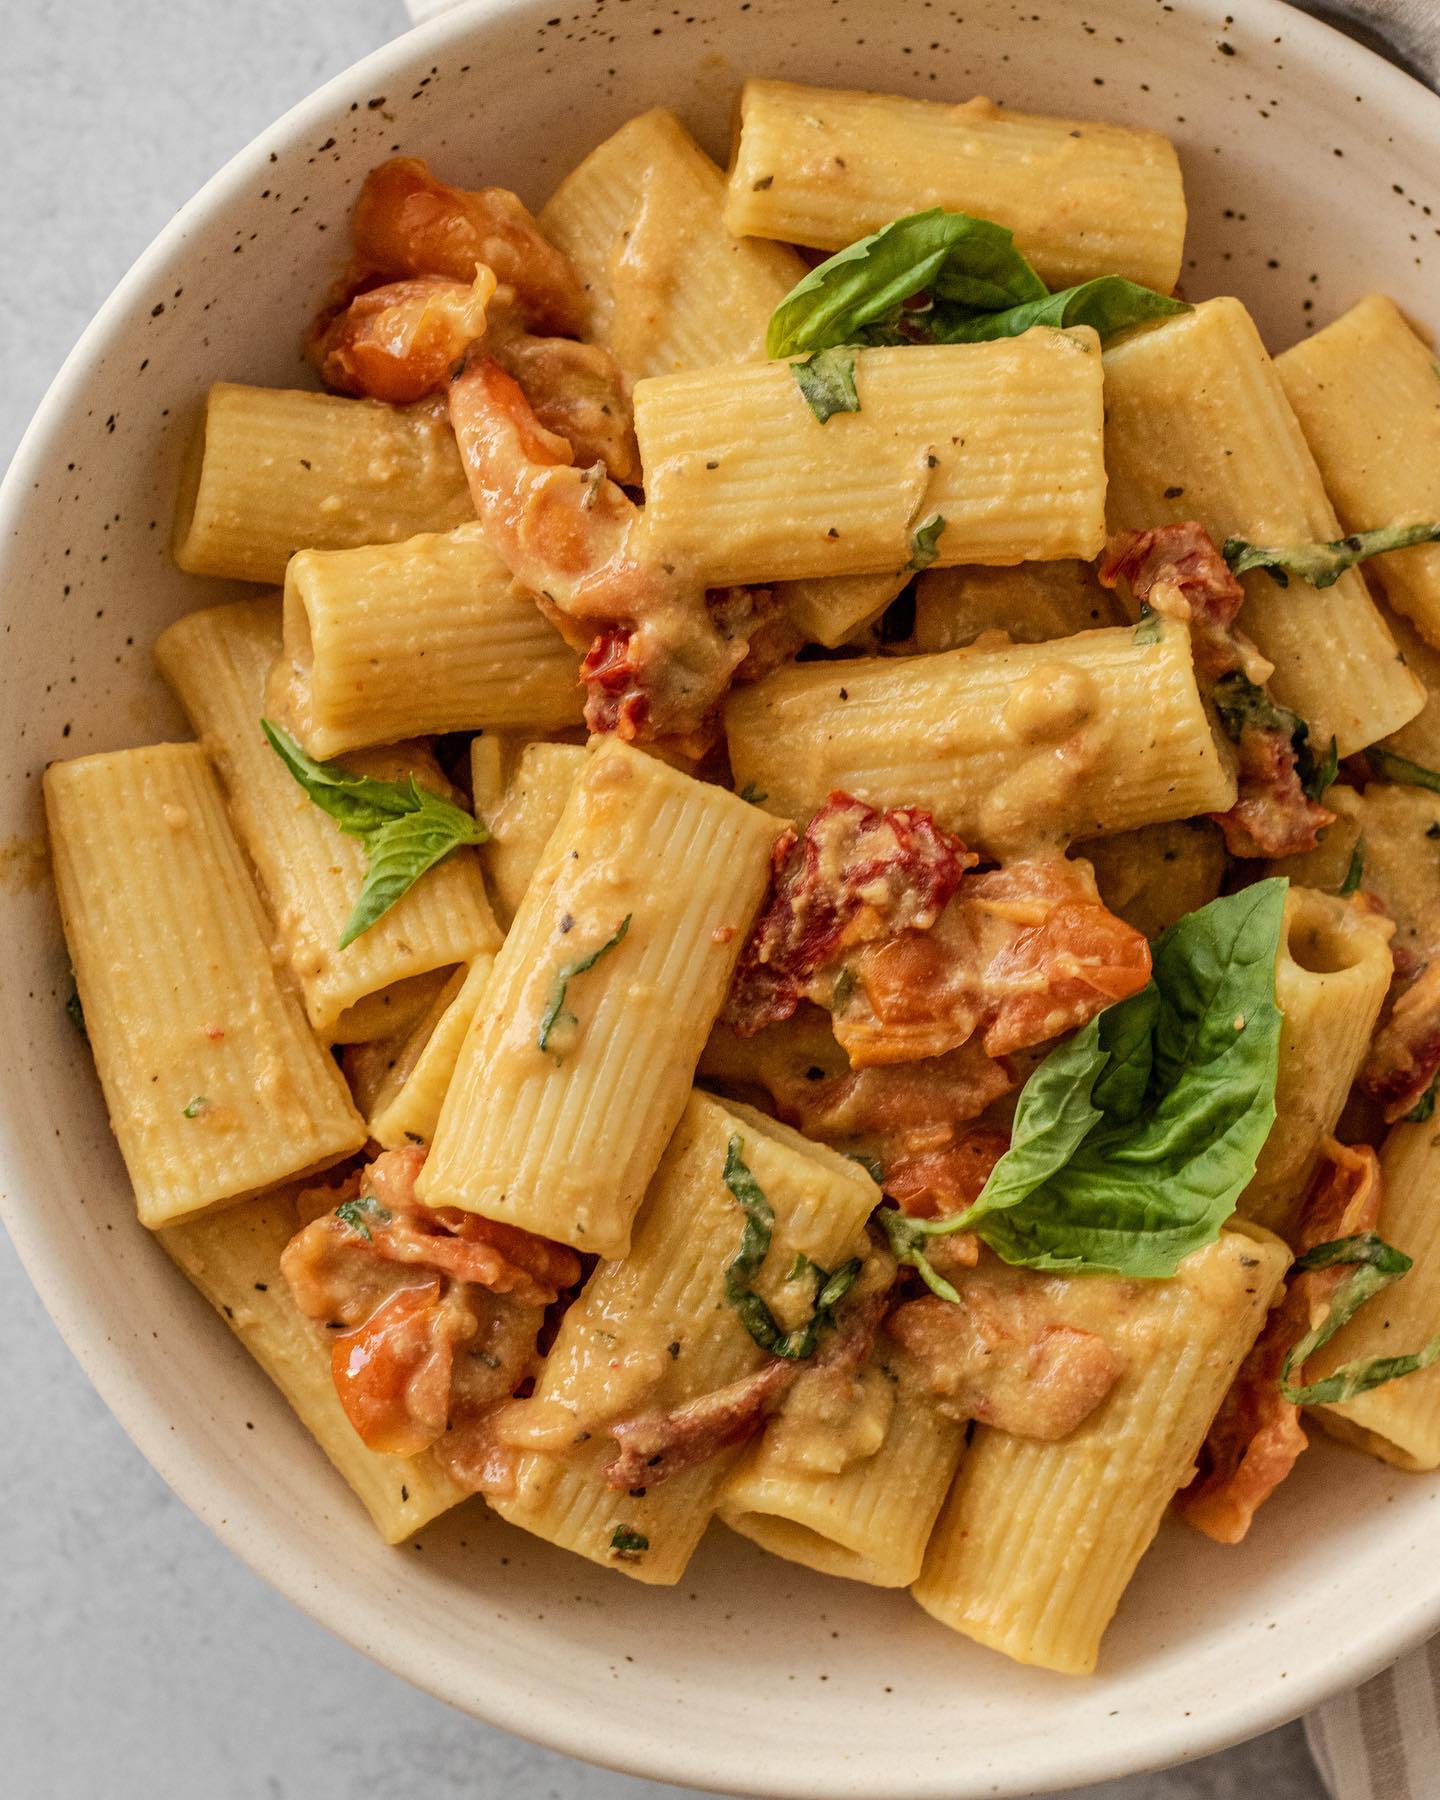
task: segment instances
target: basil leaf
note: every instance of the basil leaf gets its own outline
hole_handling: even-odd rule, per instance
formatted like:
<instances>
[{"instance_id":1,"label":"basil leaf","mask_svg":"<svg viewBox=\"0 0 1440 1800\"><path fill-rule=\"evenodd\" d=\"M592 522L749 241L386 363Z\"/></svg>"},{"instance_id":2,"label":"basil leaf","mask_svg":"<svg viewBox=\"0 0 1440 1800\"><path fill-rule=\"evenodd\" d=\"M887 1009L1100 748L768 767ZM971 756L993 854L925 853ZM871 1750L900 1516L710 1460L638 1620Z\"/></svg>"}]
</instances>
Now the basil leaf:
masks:
<instances>
[{"instance_id":1,"label":"basil leaf","mask_svg":"<svg viewBox=\"0 0 1440 1800\"><path fill-rule=\"evenodd\" d=\"M335 1209L335 1216L369 1242L374 1242L368 1222L389 1223L393 1215L371 1196L364 1194L344 1202Z\"/></svg>"},{"instance_id":2,"label":"basil leaf","mask_svg":"<svg viewBox=\"0 0 1440 1800\"><path fill-rule=\"evenodd\" d=\"M1311 801L1320 801L1325 792L1339 776L1338 739L1333 735L1323 757L1316 761L1308 745L1308 725L1305 729L1303 744L1296 745L1302 789Z\"/></svg>"},{"instance_id":3,"label":"basil leaf","mask_svg":"<svg viewBox=\"0 0 1440 1800\"><path fill-rule=\"evenodd\" d=\"M1404 1115L1406 1122L1426 1122L1434 1116L1436 1098L1435 1083L1430 1086L1408 1113Z\"/></svg>"},{"instance_id":4,"label":"basil leaf","mask_svg":"<svg viewBox=\"0 0 1440 1800\"><path fill-rule=\"evenodd\" d=\"M536 1045L542 1052L550 1050L550 1041L556 1026L562 1023L578 1025L578 1017L564 1009L569 982L574 978L589 971L606 955L617 947L627 934L633 914L627 914L610 938L585 956L561 966L555 976L549 1000L541 1019ZM561 1052L553 1051L557 1065L564 1059Z\"/></svg>"},{"instance_id":5,"label":"basil leaf","mask_svg":"<svg viewBox=\"0 0 1440 1800\"><path fill-rule=\"evenodd\" d=\"M1440 1335L1433 1337L1417 1352L1386 1357L1361 1358L1343 1365L1315 1383L1295 1386L1290 1377L1343 1327L1362 1305L1405 1275L1412 1266L1412 1259L1370 1231L1318 1245L1296 1259L1291 1274L1343 1264L1354 1265L1354 1272L1337 1290L1323 1320L1292 1347L1283 1364L1280 1379L1281 1396L1291 1404L1312 1405L1336 1404L1440 1362Z\"/></svg>"},{"instance_id":6,"label":"basil leaf","mask_svg":"<svg viewBox=\"0 0 1440 1800\"><path fill-rule=\"evenodd\" d=\"M1309 741L1309 726L1298 714L1274 701L1265 688L1254 683L1239 670L1233 670L1212 683L1211 698L1226 734L1238 744L1246 727L1281 732L1288 740L1296 756L1296 771L1303 791L1310 800L1317 800L1339 775L1338 742L1333 736L1324 756L1317 761Z\"/></svg>"},{"instance_id":7,"label":"basil leaf","mask_svg":"<svg viewBox=\"0 0 1440 1800\"><path fill-rule=\"evenodd\" d=\"M1149 644L1160 640L1164 634L1164 615L1143 603L1140 617L1133 629L1132 640L1137 644Z\"/></svg>"},{"instance_id":8,"label":"basil leaf","mask_svg":"<svg viewBox=\"0 0 1440 1800\"><path fill-rule=\"evenodd\" d=\"M1374 772L1385 779L1393 782L1421 787L1440 792L1440 773L1375 745L1366 748L1365 754Z\"/></svg>"},{"instance_id":9,"label":"basil leaf","mask_svg":"<svg viewBox=\"0 0 1440 1800\"><path fill-rule=\"evenodd\" d=\"M71 990L64 1003L64 1010L73 1028L88 1042L88 1030L77 986L72 985Z\"/></svg>"},{"instance_id":10,"label":"basil leaf","mask_svg":"<svg viewBox=\"0 0 1440 1800\"><path fill-rule=\"evenodd\" d=\"M1339 897L1347 897L1358 891L1363 880L1366 856L1365 840L1363 834L1358 839L1352 852L1345 876L1336 891Z\"/></svg>"},{"instance_id":11,"label":"basil leaf","mask_svg":"<svg viewBox=\"0 0 1440 1800\"><path fill-rule=\"evenodd\" d=\"M791 362L789 366L799 388L817 421L823 424L837 413L855 413L861 411L855 380L855 352L854 348L834 347Z\"/></svg>"},{"instance_id":12,"label":"basil leaf","mask_svg":"<svg viewBox=\"0 0 1440 1800\"><path fill-rule=\"evenodd\" d=\"M610 1541L610 1547L618 1559L635 1561L650 1547L648 1536L624 1524L616 1526Z\"/></svg>"},{"instance_id":13,"label":"basil leaf","mask_svg":"<svg viewBox=\"0 0 1440 1800\"><path fill-rule=\"evenodd\" d=\"M946 300L980 311L993 311L1046 296L1044 285L1013 245L1013 233L992 222L937 208L898 219L829 258L802 278L772 314L767 331L766 354L776 358L855 342L870 326L893 326L908 299L928 288Z\"/></svg>"},{"instance_id":14,"label":"basil leaf","mask_svg":"<svg viewBox=\"0 0 1440 1800\"><path fill-rule=\"evenodd\" d=\"M1284 546L1260 546L1239 538L1227 539L1222 553L1236 576L1257 568L1264 569L1281 587L1288 586L1289 574L1294 574L1313 587L1322 589L1335 583L1346 571L1372 556L1440 540L1440 520L1406 525L1390 525L1347 535L1334 541Z\"/></svg>"},{"instance_id":15,"label":"basil leaf","mask_svg":"<svg viewBox=\"0 0 1440 1800\"><path fill-rule=\"evenodd\" d=\"M1041 1062L1021 1093L1011 1145L974 1204L946 1227L975 1230L1007 1262L1045 1270L1166 1278L1184 1257L1215 1238L1247 1182L1275 1117L1274 1098L1281 1016L1274 1002L1274 977L1287 881L1274 877L1192 913L1165 932L1155 945L1152 984L1107 1010Z\"/></svg>"},{"instance_id":16,"label":"basil leaf","mask_svg":"<svg viewBox=\"0 0 1440 1800\"><path fill-rule=\"evenodd\" d=\"M739 1133L730 1134L721 1179L746 1216L739 1250L725 1272L723 1294L754 1341L770 1354L790 1360L803 1360L813 1354L822 1330L833 1323L833 1309L848 1292L863 1264L853 1257L832 1273L811 1261L817 1289L810 1321L785 1332L753 1285L770 1251L774 1224L773 1208L743 1158L744 1142Z\"/></svg>"},{"instance_id":17,"label":"basil leaf","mask_svg":"<svg viewBox=\"0 0 1440 1800\"><path fill-rule=\"evenodd\" d=\"M380 919L424 874L458 846L488 842L489 832L483 823L446 798L418 785L413 776L401 783L367 777L312 759L288 734L264 718L260 724L269 743L310 799L331 817L344 833L362 838L367 853L368 871L337 948L344 949Z\"/></svg>"},{"instance_id":18,"label":"basil leaf","mask_svg":"<svg viewBox=\"0 0 1440 1800\"><path fill-rule=\"evenodd\" d=\"M934 563L938 554L938 541L947 524L945 517L937 512L932 514L913 529L910 541L910 558L906 565L907 570L922 571Z\"/></svg>"},{"instance_id":19,"label":"basil leaf","mask_svg":"<svg viewBox=\"0 0 1440 1800\"><path fill-rule=\"evenodd\" d=\"M1115 275L1106 275L1005 309L972 315L952 314L937 308L934 319L924 321L925 334L942 343L981 342L1019 335L1034 326L1069 327L1087 325L1095 329L1103 341L1122 330L1147 321L1192 310L1189 304Z\"/></svg>"}]
</instances>

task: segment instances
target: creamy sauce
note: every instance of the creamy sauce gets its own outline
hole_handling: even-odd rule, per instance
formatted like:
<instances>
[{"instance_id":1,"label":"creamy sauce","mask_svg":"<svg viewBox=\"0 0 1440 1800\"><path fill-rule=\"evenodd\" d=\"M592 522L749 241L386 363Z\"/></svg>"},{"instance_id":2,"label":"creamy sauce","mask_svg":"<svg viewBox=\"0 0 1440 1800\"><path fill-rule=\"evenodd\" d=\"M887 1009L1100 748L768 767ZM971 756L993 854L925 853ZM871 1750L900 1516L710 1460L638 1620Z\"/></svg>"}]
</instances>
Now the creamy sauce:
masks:
<instances>
[{"instance_id":1,"label":"creamy sauce","mask_svg":"<svg viewBox=\"0 0 1440 1800\"><path fill-rule=\"evenodd\" d=\"M884 1446L897 1400L895 1377L874 1361L855 1374L821 1368L804 1371L791 1389L780 1412L765 1431L765 1460L807 1475L838 1475L856 1463L874 1456Z\"/></svg>"},{"instance_id":2,"label":"creamy sauce","mask_svg":"<svg viewBox=\"0 0 1440 1800\"><path fill-rule=\"evenodd\" d=\"M1102 708L1099 687L1091 673L1067 664L1041 664L1015 685L1002 716L1003 728L1012 742L1029 752L995 787L981 807L981 840L1004 860L1047 853L1061 854L1072 831L1075 799L1111 746L1118 721Z\"/></svg>"}]
</instances>

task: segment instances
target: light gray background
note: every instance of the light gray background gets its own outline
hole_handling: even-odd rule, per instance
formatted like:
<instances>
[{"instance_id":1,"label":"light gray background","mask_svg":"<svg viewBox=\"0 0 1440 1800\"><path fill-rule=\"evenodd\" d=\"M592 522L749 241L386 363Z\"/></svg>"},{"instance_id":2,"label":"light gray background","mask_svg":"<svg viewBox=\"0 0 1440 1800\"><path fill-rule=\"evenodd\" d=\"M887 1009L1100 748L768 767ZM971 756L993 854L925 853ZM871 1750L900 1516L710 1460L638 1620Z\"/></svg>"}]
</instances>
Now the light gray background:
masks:
<instances>
[{"instance_id":1,"label":"light gray background","mask_svg":"<svg viewBox=\"0 0 1440 1800\"><path fill-rule=\"evenodd\" d=\"M7 1241L0 1241L0 1797L15 1800L342 1800L517 1796L532 1800L657 1800L683 1791L590 1769L473 1722L407 1687L324 1633L235 1561L169 1493L94 1395L34 1297ZM397 0L0 0L0 465L6 461L59 363L112 285L178 206L234 151L313 87L404 27ZM1295 1725L1174 1772L1089 1789L1095 1800L1315 1800L1322 1792Z\"/></svg>"}]
</instances>

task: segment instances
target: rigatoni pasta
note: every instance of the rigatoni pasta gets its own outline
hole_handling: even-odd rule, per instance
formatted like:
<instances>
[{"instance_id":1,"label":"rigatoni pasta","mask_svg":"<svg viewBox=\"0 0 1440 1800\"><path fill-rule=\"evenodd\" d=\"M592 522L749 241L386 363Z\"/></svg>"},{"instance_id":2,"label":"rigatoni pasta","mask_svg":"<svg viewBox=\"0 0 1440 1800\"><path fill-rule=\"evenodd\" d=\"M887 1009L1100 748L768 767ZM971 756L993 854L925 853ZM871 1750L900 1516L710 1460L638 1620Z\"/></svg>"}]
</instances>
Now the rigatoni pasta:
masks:
<instances>
[{"instance_id":1,"label":"rigatoni pasta","mask_svg":"<svg viewBox=\"0 0 1440 1800\"><path fill-rule=\"evenodd\" d=\"M228 822L218 784L199 746L180 744L91 756L50 766L44 781L57 891L89 1038L143 1224L154 1229L335 1163L364 1144L364 1128L336 1068L312 1035L297 996L273 968L265 917Z\"/></svg>"},{"instance_id":2,"label":"rigatoni pasta","mask_svg":"<svg viewBox=\"0 0 1440 1800\"><path fill-rule=\"evenodd\" d=\"M735 778L765 792L772 811L807 819L835 788L877 804L921 803L960 837L998 851L1036 841L1039 818L1050 843L1228 807L1234 797L1233 776L1199 698L1185 626L1173 625L1151 641L1139 642L1129 628L1091 632L1041 645L918 657L795 666L734 694L725 718Z\"/></svg>"},{"instance_id":3,"label":"rigatoni pasta","mask_svg":"<svg viewBox=\"0 0 1440 1800\"><path fill-rule=\"evenodd\" d=\"M900 215L936 206L990 218L1012 230L1020 248L1051 287L1060 288L1101 274L1117 273L1168 293L1178 278L1186 215L1179 165L1172 145L1158 133L1085 121L1022 114L978 97L961 104L750 79L742 91L737 147L729 182L726 217L732 231L837 250Z\"/></svg>"},{"instance_id":4,"label":"rigatoni pasta","mask_svg":"<svg viewBox=\"0 0 1440 1800\"><path fill-rule=\"evenodd\" d=\"M711 584L889 573L921 562L915 534L929 523L937 563L1004 563L1096 555L1104 536L1104 475L1100 451L1101 377L1095 336L1084 328L1073 332L1038 330L992 344L865 349L854 356L859 409L818 422L785 364L774 362L702 370L641 382L635 392L636 426L646 478L648 530L666 557L693 564Z\"/></svg>"},{"instance_id":5,"label":"rigatoni pasta","mask_svg":"<svg viewBox=\"0 0 1440 1800\"><path fill-rule=\"evenodd\" d=\"M574 786L498 956L482 1015L466 1038L419 1190L427 1205L456 1205L609 1257L625 1253L631 1220L688 1095L693 1071L764 889L777 823L767 814L612 739L596 750ZM707 872L694 886L666 887L666 872L683 864Z\"/></svg>"},{"instance_id":6,"label":"rigatoni pasta","mask_svg":"<svg viewBox=\"0 0 1440 1800\"><path fill-rule=\"evenodd\" d=\"M192 613L168 628L155 645L158 665L179 696L223 781L234 826L261 881L286 958L315 1030L334 1041L350 1042L391 1034L427 1003L450 970L498 947L499 937L473 851L462 853L409 893L373 928L344 949L337 947L365 876L365 851L306 799L260 732L267 678L281 651L281 610L278 600L264 597ZM351 763L356 771L383 777L410 774L439 789L446 785L427 747L369 752Z\"/></svg>"},{"instance_id":7,"label":"rigatoni pasta","mask_svg":"<svg viewBox=\"0 0 1440 1800\"><path fill-rule=\"evenodd\" d=\"M295 550L334 549L397 541L424 531L446 531L474 516L454 438L441 411L430 405L408 409L299 391L217 383L211 388L188 455L175 522L174 553L181 567L191 573L279 585Z\"/></svg>"}]
</instances>

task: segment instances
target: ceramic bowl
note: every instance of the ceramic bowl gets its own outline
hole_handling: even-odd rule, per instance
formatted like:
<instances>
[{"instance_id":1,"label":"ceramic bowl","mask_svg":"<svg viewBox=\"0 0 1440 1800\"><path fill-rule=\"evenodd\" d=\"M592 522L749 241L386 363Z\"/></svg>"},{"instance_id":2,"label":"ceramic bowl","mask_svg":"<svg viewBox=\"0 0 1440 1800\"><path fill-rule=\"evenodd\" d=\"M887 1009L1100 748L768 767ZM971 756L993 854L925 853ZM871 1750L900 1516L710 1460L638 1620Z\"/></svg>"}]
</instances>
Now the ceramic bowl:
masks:
<instances>
[{"instance_id":1,"label":"ceramic bowl","mask_svg":"<svg viewBox=\"0 0 1440 1800\"><path fill-rule=\"evenodd\" d=\"M556 1748L646 1776L769 1796L972 1796L1033 1793L1174 1762L1270 1727L1374 1669L1440 1625L1439 1484L1317 1444L1241 1549L1223 1549L1168 1523L1121 1607L1096 1678L1083 1682L1016 1667L933 1624L906 1596L823 1579L757 1553L716 1527L676 1591L646 1589L526 1538L470 1504L400 1549L387 1549L266 1380L140 1230L92 1069L65 1016L66 958L47 885L32 878L46 759L146 741L184 729L151 667L150 643L170 619L227 591L180 575L166 551L177 464L201 392L212 379L304 382L296 340L343 254L347 210L365 170L395 150L427 155L450 178L512 185L534 204L581 155L635 111L666 101L723 157L735 88L747 72L959 99L981 92L1018 107L1135 122L1169 132L1181 149L1192 216L1183 284L1191 296L1240 293L1277 349L1378 285L1435 326L1440 102L1392 67L1276 0L1249 0L1233 17L1203 0L963 0L693 0L492 0L411 33L333 81L254 141L183 210L121 284L65 365L20 449L0 499L0 876L0 1005L10 1047L0 1118L3 1217L57 1325L128 1432L180 1496L263 1576L349 1642L458 1707Z\"/></svg>"}]
</instances>

